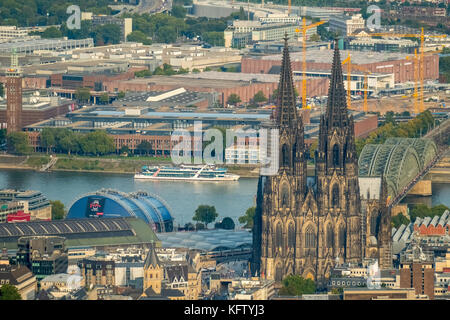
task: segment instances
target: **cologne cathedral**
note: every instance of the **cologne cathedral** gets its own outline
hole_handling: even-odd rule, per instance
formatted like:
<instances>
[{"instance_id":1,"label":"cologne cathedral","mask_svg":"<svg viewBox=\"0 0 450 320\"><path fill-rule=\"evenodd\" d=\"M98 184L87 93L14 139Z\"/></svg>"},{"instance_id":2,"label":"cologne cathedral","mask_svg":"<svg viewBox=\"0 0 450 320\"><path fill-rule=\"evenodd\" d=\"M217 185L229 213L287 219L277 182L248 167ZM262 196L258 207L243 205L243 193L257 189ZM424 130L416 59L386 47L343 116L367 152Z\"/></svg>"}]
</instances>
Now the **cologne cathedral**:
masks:
<instances>
[{"instance_id":1,"label":"cologne cathedral","mask_svg":"<svg viewBox=\"0 0 450 320\"><path fill-rule=\"evenodd\" d=\"M308 150L304 142L304 130L301 116L297 112L290 58L286 35L278 91L278 99L276 109L269 126L279 130L279 168L276 175L260 176L258 183L257 200L253 233L253 254L251 263L252 273L264 279L270 279L279 282L287 276L293 274L312 279L319 283L324 283L336 264L347 264L360 265L365 258L376 258L381 267L389 267L392 261L390 247L390 213L386 205L387 197L385 180L381 177L377 180L379 188L375 189L371 185L367 190L360 191L360 182L358 178L358 159L355 146L354 127L354 118L348 114L339 48L335 46L326 111L321 116L317 150L315 154L315 172L314 183L307 183L307 156ZM369 190L375 190L376 195L369 195ZM371 180L364 185L373 184Z\"/></svg>"}]
</instances>

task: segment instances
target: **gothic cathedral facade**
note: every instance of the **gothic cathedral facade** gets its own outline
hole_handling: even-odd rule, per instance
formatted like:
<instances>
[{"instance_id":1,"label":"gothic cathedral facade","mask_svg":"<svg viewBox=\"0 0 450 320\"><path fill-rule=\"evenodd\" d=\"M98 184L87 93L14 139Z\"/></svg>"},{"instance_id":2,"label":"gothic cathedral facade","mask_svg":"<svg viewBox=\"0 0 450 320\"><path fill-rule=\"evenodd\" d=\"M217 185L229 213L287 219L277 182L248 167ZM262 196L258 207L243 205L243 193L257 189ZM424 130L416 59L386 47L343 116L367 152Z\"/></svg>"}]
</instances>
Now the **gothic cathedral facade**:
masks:
<instances>
[{"instance_id":1,"label":"gothic cathedral facade","mask_svg":"<svg viewBox=\"0 0 450 320\"><path fill-rule=\"evenodd\" d=\"M361 263L366 253L362 243L365 238L363 236L360 192L358 178L358 159L355 146L354 121L347 111L346 94L344 87L340 55L337 44L334 53L326 113L321 114L318 147L315 156L315 182L310 185L307 181L307 149L304 142L304 130L301 116L297 114L291 66L286 36L279 83L277 107L271 125L279 130L279 165L278 174L271 176L260 176L258 184L257 201L253 233L253 242L252 273L279 282L287 275L296 274L321 282L330 276L330 272L336 263Z\"/></svg>"}]
</instances>

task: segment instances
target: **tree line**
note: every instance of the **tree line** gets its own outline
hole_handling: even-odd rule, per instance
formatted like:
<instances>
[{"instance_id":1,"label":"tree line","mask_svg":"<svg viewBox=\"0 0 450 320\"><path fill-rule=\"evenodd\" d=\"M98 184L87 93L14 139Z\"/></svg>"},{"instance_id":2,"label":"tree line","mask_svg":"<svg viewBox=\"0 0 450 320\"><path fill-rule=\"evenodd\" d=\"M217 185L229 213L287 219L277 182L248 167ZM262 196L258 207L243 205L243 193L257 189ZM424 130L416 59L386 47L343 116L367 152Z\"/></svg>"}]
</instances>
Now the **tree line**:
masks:
<instances>
[{"instance_id":1,"label":"tree line","mask_svg":"<svg viewBox=\"0 0 450 320\"><path fill-rule=\"evenodd\" d=\"M72 154L85 155L94 155L96 156L103 155L115 152L115 146L113 138L111 137L104 131L99 130L87 133L78 133L66 128L45 128L41 131L40 138L40 146L45 149L47 153L51 152ZM14 132L8 134L6 138L7 140L8 152L15 154L27 154L33 152L28 139L28 134L24 132Z\"/></svg>"},{"instance_id":2,"label":"tree line","mask_svg":"<svg viewBox=\"0 0 450 320\"><path fill-rule=\"evenodd\" d=\"M407 122L397 123L389 113L387 114L385 123L369 134L367 138L355 138L356 150L359 156L362 150L366 144L383 144L387 139L392 137L409 138L417 138L422 136L434 127L434 119L430 111L426 110L418 115L413 119Z\"/></svg>"},{"instance_id":3,"label":"tree line","mask_svg":"<svg viewBox=\"0 0 450 320\"><path fill-rule=\"evenodd\" d=\"M133 18L133 30L127 37L127 41L136 41L148 45L153 42L162 43L174 43L179 37L183 37L191 39L195 37L213 46L224 46L224 36L223 32L227 27L229 20L245 18L246 20L246 15L241 11L224 18L214 18L198 17L200 18L185 17L185 8L178 6L174 6L171 14L164 13L152 14L130 14L126 13L121 15L122 18ZM44 38L52 38L67 37L70 39L78 39L93 38L95 45L115 44L120 43L121 32L119 26L111 24L93 26L91 21L87 20L81 21L81 28L72 30L67 27L65 20L61 20L61 28L51 27L43 32L34 32ZM67 19L67 13L64 18Z\"/></svg>"},{"instance_id":4,"label":"tree line","mask_svg":"<svg viewBox=\"0 0 450 320\"><path fill-rule=\"evenodd\" d=\"M392 217L391 221L392 227L399 228L402 224L407 225L411 222L415 222L416 218L424 218L428 217L432 218L435 216L441 216L446 210L450 210L450 208L442 204L432 207L431 208L424 204L414 204L409 207L409 218L401 213L399 213Z\"/></svg>"}]
</instances>

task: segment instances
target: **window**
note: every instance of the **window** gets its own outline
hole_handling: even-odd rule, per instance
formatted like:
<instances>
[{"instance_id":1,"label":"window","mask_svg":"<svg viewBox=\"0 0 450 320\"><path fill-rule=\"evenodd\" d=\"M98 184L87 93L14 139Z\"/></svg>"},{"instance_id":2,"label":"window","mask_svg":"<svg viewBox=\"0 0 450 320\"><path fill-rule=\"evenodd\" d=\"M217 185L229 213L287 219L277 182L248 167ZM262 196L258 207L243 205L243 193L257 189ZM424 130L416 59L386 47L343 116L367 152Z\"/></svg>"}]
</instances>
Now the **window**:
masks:
<instances>
[{"instance_id":1,"label":"window","mask_svg":"<svg viewBox=\"0 0 450 320\"><path fill-rule=\"evenodd\" d=\"M339 207L339 188L337 184L338 183L334 184L332 191L332 207Z\"/></svg>"},{"instance_id":2,"label":"window","mask_svg":"<svg viewBox=\"0 0 450 320\"><path fill-rule=\"evenodd\" d=\"M380 220L380 216L376 209L372 213L370 221L370 227L371 235L377 237L378 233Z\"/></svg>"},{"instance_id":3,"label":"window","mask_svg":"<svg viewBox=\"0 0 450 320\"><path fill-rule=\"evenodd\" d=\"M288 184L283 184L281 192L281 206L284 207L284 206L289 207L289 189L287 185Z\"/></svg>"},{"instance_id":4,"label":"window","mask_svg":"<svg viewBox=\"0 0 450 320\"><path fill-rule=\"evenodd\" d=\"M285 166L289 166L290 164L289 157L289 153L288 148L286 144L283 144L282 149L282 165Z\"/></svg>"},{"instance_id":5,"label":"window","mask_svg":"<svg viewBox=\"0 0 450 320\"><path fill-rule=\"evenodd\" d=\"M339 229L339 248L344 248L346 245L346 236L345 227L341 225Z\"/></svg>"},{"instance_id":6,"label":"window","mask_svg":"<svg viewBox=\"0 0 450 320\"><path fill-rule=\"evenodd\" d=\"M293 224L291 222L288 227L288 248L291 249L295 248L295 229Z\"/></svg>"},{"instance_id":7,"label":"window","mask_svg":"<svg viewBox=\"0 0 450 320\"><path fill-rule=\"evenodd\" d=\"M327 241L327 248L334 248L334 233L333 228L331 224L328 224L326 233Z\"/></svg>"},{"instance_id":8,"label":"window","mask_svg":"<svg viewBox=\"0 0 450 320\"><path fill-rule=\"evenodd\" d=\"M282 235L282 230L281 223L278 223L276 227L275 242L275 246L277 251L280 247L282 247L282 240L283 242Z\"/></svg>"},{"instance_id":9,"label":"window","mask_svg":"<svg viewBox=\"0 0 450 320\"><path fill-rule=\"evenodd\" d=\"M335 166L339 166L339 154L340 152L339 147L336 143L333 147L333 165Z\"/></svg>"},{"instance_id":10,"label":"window","mask_svg":"<svg viewBox=\"0 0 450 320\"><path fill-rule=\"evenodd\" d=\"M306 228L305 239L305 247L308 248L314 248L316 247L315 236L314 231L312 226L311 225Z\"/></svg>"}]
</instances>

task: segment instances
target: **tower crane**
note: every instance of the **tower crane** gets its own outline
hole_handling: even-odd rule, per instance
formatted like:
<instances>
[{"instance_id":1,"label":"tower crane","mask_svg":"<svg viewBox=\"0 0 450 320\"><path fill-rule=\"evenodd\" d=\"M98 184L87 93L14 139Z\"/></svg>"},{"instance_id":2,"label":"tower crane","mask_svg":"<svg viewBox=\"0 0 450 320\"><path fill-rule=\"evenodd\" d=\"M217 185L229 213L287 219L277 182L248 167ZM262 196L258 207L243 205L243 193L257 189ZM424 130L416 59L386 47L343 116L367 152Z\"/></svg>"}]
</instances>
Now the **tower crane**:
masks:
<instances>
[{"instance_id":1,"label":"tower crane","mask_svg":"<svg viewBox=\"0 0 450 320\"><path fill-rule=\"evenodd\" d=\"M373 37L377 36L384 37L399 37L420 38L420 47L419 45L420 50L417 60L418 65L420 65L417 70L418 74L418 78L420 78L420 92L414 92L418 98L420 102L418 104L418 109L420 112L424 111L424 74L425 70L424 55L425 55L424 50L424 42L425 37L423 28L421 28L421 34L406 34L384 33L358 34L354 34L350 36L357 37ZM444 34L442 35L427 35L427 37L434 38L445 38L448 36ZM416 69L415 72L416 75Z\"/></svg>"},{"instance_id":2,"label":"tower crane","mask_svg":"<svg viewBox=\"0 0 450 320\"><path fill-rule=\"evenodd\" d=\"M302 61L302 108L307 108L306 97L306 41L307 39L306 34L307 30L318 26L327 22L323 21L319 21L319 22L308 25L306 25L306 19L307 18L303 17L302 22L302 28L294 30L298 33L302 32L302 50L303 54Z\"/></svg>"},{"instance_id":3,"label":"tower crane","mask_svg":"<svg viewBox=\"0 0 450 320\"><path fill-rule=\"evenodd\" d=\"M351 72L352 68L364 72L364 99L363 108L364 112L368 112L367 100L368 88L368 74L372 73L365 68L356 65L352 66L351 61L351 55L349 54L347 58L340 63L343 65L347 64L347 104L349 109L351 106Z\"/></svg>"}]
</instances>

